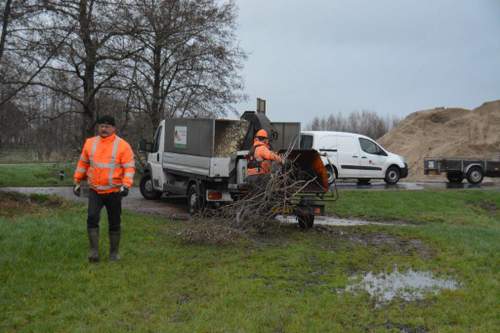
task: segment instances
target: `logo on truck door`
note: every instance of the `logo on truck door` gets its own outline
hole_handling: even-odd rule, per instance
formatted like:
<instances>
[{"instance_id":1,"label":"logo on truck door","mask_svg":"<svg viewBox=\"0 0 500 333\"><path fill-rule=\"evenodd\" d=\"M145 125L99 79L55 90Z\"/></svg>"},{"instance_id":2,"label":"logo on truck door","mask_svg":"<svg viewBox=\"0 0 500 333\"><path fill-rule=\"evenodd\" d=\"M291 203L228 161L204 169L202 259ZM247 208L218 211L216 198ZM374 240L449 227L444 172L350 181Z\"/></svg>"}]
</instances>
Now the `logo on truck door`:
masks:
<instances>
[{"instance_id":1,"label":"logo on truck door","mask_svg":"<svg viewBox=\"0 0 500 333\"><path fill-rule=\"evenodd\" d=\"M185 126L175 126L174 131L174 147L177 148L186 148L187 144L187 127Z\"/></svg>"}]
</instances>

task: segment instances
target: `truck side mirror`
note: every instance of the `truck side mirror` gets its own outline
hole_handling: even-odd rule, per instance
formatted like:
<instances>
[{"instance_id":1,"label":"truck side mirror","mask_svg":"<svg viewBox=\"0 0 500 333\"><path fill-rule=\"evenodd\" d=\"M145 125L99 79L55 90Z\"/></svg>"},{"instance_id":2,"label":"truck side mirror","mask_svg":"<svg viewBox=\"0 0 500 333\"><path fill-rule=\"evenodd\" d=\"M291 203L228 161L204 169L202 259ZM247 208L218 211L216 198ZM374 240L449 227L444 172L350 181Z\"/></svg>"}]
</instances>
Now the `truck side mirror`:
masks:
<instances>
[{"instance_id":1,"label":"truck side mirror","mask_svg":"<svg viewBox=\"0 0 500 333\"><path fill-rule=\"evenodd\" d=\"M139 150L140 152L144 152L148 153L153 151L153 143L151 142L146 141L145 139L141 139L139 143Z\"/></svg>"}]
</instances>

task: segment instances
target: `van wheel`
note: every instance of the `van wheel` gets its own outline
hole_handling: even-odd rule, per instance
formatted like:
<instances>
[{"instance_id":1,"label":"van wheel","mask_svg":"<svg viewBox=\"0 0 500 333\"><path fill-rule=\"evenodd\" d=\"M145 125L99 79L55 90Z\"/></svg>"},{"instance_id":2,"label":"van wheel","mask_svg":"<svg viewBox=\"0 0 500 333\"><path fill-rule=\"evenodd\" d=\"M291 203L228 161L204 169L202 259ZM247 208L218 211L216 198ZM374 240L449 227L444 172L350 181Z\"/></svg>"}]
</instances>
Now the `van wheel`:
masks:
<instances>
[{"instance_id":1,"label":"van wheel","mask_svg":"<svg viewBox=\"0 0 500 333\"><path fill-rule=\"evenodd\" d=\"M143 197L148 200L156 200L160 198L162 194L162 192L155 190L153 186L153 182L150 174L146 174L141 178L140 185L140 191Z\"/></svg>"},{"instance_id":2,"label":"van wheel","mask_svg":"<svg viewBox=\"0 0 500 333\"><path fill-rule=\"evenodd\" d=\"M464 176L462 172L448 172L447 175L446 175L449 182L455 184L459 184L463 182Z\"/></svg>"},{"instance_id":3,"label":"van wheel","mask_svg":"<svg viewBox=\"0 0 500 333\"><path fill-rule=\"evenodd\" d=\"M196 184L192 184L189 188L187 197L188 209L190 215L194 215L202 211L204 205L203 204L203 198L199 195L198 191L198 187Z\"/></svg>"},{"instance_id":4,"label":"van wheel","mask_svg":"<svg viewBox=\"0 0 500 333\"><path fill-rule=\"evenodd\" d=\"M337 178L337 174L336 174L334 166L330 164L329 163L326 167L327 172L328 176L328 184L331 185L334 183L336 178Z\"/></svg>"},{"instance_id":5,"label":"van wheel","mask_svg":"<svg viewBox=\"0 0 500 333\"><path fill-rule=\"evenodd\" d=\"M384 181L388 184L391 185L396 185L400 178L400 170L399 168L395 166L392 166L387 169L386 174Z\"/></svg>"},{"instance_id":6,"label":"van wheel","mask_svg":"<svg viewBox=\"0 0 500 333\"><path fill-rule=\"evenodd\" d=\"M477 184L481 183L484 177L482 169L479 167L473 167L468 171L467 176L467 181L471 184Z\"/></svg>"}]
</instances>

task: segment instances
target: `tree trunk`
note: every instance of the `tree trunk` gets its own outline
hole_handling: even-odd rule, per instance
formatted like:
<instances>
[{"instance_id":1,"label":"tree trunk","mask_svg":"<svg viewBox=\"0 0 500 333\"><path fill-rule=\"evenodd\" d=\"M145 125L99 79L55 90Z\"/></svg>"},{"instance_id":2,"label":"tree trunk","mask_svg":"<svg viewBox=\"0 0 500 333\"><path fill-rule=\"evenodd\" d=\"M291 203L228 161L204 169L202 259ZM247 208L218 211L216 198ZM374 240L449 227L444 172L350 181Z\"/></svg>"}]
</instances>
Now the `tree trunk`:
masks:
<instances>
[{"instance_id":1,"label":"tree trunk","mask_svg":"<svg viewBox=\"0 0 500 333\"><path fill-rule=\"evenodd\" d=\"M95 63L93 63L92 57L88 57L87 63L85 69L84 81L83 85L84 89L84 100L83 113L82 134L84 139L95 135L94 127L94 123L96 118L96 106L94 90L95 88L94 76L95 68Z\"/></svg>"},{"instance_id":2,"label":"tree trunk","mask_svg":"<svg viewBox=\"0 0 500 333\"><path fill-rule=\"evenodd\" d=\"M0 39L0 62L2 60L5 45L7 32L10 16L11 6L12 0L7 0L5 4L3 15L2 33Z\"/></svg>"},{"instance_id":3,"label":"tree trunk","mask_svg":"<svg viewBox=\"0 0 500 333\"><path fill-rule=\"evenodd\" d=\"M82 138L84 139L94 135L94 124L96 107L95 100L95 92L94 94L95 85L96 48L91 36L89 17L91 17L92 13L87 13L87 0L80 0L79 25L80 23L80 37L82 40L85 50L86 55L85 62L85 71L83 81L84 95L82 127Z\"/></svg>"},{"instance_id":4,"label":"tree trunk","mask_svg":"<svg viewBox=\"0 0 500 333\"><path fill-rule=\"evenodd\" d=\"M152 123L154 129L157 126L161 118L161 110L160 101L161 79L161 58L162 48L157 44L154 50L154 78L152 90L152 99L150 116Z\"/></svg>"}]
</instances>

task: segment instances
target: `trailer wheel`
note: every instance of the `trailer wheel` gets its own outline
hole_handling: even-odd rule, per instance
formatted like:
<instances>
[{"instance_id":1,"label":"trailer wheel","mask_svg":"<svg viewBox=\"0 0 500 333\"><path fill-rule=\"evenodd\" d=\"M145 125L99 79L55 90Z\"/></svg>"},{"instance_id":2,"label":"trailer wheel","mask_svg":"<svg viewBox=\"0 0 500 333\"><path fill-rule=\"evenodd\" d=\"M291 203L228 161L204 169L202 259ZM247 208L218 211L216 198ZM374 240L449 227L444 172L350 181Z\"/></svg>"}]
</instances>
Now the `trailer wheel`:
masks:
<instances>
[{"instance_id":1,"label":"trailer wheel","mask_svg":"<svg viewBox=\"0 0 500 333\"><path fill-rule=\"evenodd\" d=\"M395 166L392 166L387 169L386 174L384 181L388 184L391 185L396 185L400 178L400 170L399 168Z\"/></svg>"},{"instance_id":2,"label":"trailer wheel","mask_svg":"<svg viewBox=\"0 0 500 333\"><path fill-rule=\"evenodd\" d=\"M192 184L189 188L187 197L188 209L190 215L194 215L202 210L203 206L203 200L199 193L198 192L198 187L196 184Z\"/></svg>"},{"instance_id":3,"label":"trailer wheel","mask_svg":"<svg viewBox=\"0 0 500 333\"><path fill-rule=\"evenodd\" d=\"M479 167L473 167L468 171L467 176L467 181L471 184L477 184L481 183L484 177L483 170Z\"/></svg>"},{"instance_id":4,"label":"trailer wheel","mask_svg":"<svg viewBox=\"0 0 500 333\"><path fill-rule=\"evenodd\" d=\"M448 172L447 175L446 175L449 182L455 184L459 184L463 182L464 176L462 172Z\"/></svg>"},{"instance_id":5,"label":"trailer wheel","mask_svg":"<svg viewBox=\"0 0 500 333\"><path fill-rule=\"evenodd\" d=\"M140 191L143 197L148 200L156 200L160 198L162 194L162 192L155 190L153 186L153 182L150 174L146 174L141 178L140 185Z\"/></svg>"},{"instance_id":6,"label":"trailer wheel","mask_svg":"<svg viewBox=\"0 0 500 333\"><path fill-rule=\"evenodd\" d=\"M309 229L313 227L314 223L315 216L310 207L302 207L297 209L296 214L298 222L300 228L305 229Z\"/></svg>"}]
</instances>

